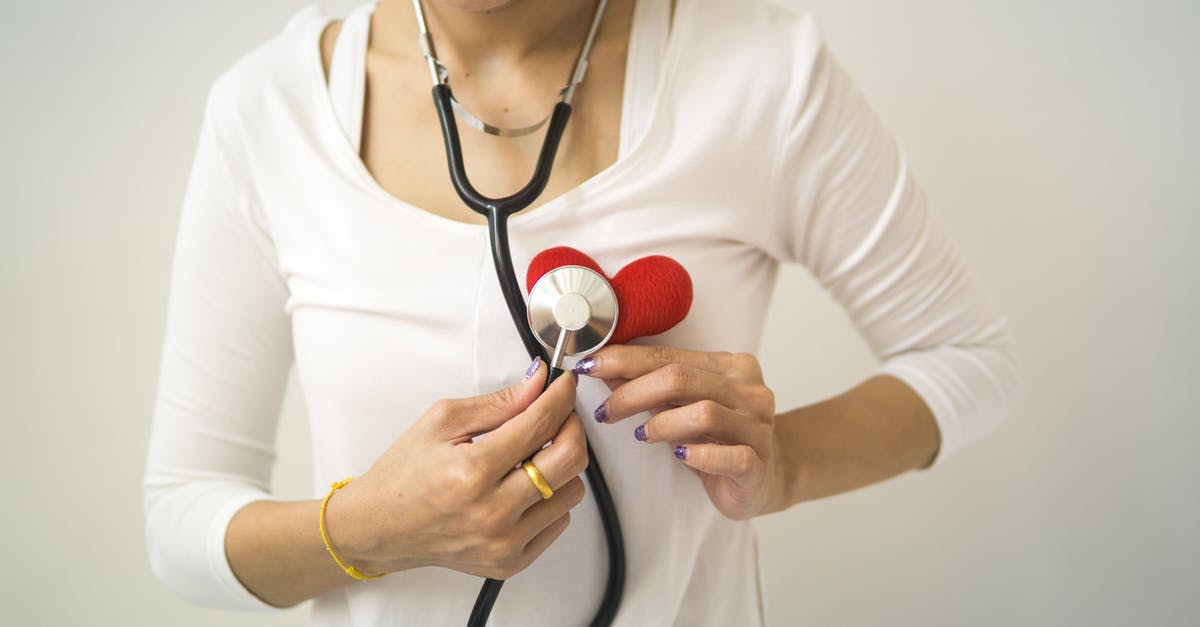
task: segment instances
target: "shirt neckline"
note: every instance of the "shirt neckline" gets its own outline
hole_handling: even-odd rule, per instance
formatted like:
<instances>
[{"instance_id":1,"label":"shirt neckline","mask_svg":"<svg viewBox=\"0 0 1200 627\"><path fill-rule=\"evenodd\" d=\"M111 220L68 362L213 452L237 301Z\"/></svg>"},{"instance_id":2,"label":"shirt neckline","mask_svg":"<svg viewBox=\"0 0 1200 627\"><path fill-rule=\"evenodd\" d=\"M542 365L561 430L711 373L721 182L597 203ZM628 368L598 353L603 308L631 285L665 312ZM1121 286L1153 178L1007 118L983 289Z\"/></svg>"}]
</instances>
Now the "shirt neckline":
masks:
<instances>
[{"instance_id":1,"label":"shirt neckline","mask_svg":"<svg viewBox=\"0 0 1200 627\"><path fill-rule=\"evenodd\" d=\"M674 14L666 24L656 24L661 28L669 28L666 46L654 67L646 67L645 60L633 58L643 40L654 35L648 28L653 21L642 11L652 9L644 4L663 0L639 0L635 3L624 75L617 159L599 172L533 210L524 210L511 216L507 221L511 228L538 222L563 213L565 207L578 204L610 184L636 162L659 115L660 103L674 64L679 37L680 7L676 6ZM320 50L320 35L333 17L320 10L319 16L305 40L308 84L316 93L318 124L325 136L326 143L333 144L337 165L346 168L360 183L362 188L391 210L414 217L434 226L469 234L482 233L488 230L487 224L476 224L450 219L419 207L388 192L373 176L342 130L326 82ZM639 133L632 146L628 147L627 125L634 122L626 113L638 103L632 99L649 97L646 129ZM657 72L652 94L638 93L636 78L639 72Z\"/></svg>"}]
</instances>

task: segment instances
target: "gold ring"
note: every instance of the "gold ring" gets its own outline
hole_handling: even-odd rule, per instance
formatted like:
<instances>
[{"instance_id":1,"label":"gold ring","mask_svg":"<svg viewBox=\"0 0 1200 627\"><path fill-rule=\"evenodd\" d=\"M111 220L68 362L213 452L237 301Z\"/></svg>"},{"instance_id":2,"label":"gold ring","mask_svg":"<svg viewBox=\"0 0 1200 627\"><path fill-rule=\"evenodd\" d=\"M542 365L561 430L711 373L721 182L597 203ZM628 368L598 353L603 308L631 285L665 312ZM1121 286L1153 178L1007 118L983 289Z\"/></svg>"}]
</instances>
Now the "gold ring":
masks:
<instances>
[{"instance_id":1,"label":"gold ring","mask_svg":"<svg viewBox=\"0 0 1200 627\"><path fill-rule=\"evenodd\" d=\"M543 499L550 499L553 495L553 490L538 468L534 464L532 460L523 462L522 466L532 482L541 495Z\"/></svg>"}]
</instances>

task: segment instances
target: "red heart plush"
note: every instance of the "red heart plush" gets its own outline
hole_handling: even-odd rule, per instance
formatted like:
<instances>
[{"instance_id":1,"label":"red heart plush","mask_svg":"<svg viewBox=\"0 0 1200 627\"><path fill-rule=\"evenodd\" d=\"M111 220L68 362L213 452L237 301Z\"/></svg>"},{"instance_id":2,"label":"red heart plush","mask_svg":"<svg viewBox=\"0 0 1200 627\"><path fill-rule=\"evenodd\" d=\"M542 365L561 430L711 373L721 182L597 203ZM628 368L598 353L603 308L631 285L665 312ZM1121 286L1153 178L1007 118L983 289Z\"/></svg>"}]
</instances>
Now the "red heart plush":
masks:
<instances>
[{"instance_id":1,"label":"red heart plush","mask_svg":"<svg viewBox=\"0 0 1200 627\"><path fill-rule=\"evenodd\" d=\"M690 309L693 295L691 278L685 268L672 258L660 255L642 257L627 264L613 277L609 277L589 255L570 247L560 246L547 249L537 254L531 261L527 271L527 293L546 272L565 265L579 265L595 271L608 279L615 292L619 309L617 326L609 343L622 344L638 337L663 333L684 319Z\"/></svg>"}]
</instances>

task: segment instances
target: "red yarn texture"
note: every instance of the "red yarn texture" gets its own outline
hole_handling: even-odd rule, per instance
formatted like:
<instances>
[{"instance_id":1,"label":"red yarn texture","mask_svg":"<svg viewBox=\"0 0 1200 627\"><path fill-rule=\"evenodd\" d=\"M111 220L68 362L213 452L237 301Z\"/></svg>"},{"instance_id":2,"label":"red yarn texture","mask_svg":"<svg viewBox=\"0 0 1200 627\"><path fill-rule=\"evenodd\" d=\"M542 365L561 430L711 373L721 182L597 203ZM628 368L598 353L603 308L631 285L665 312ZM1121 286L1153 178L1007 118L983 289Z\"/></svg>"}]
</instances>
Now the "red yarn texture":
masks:
<instances>
[{"instance_id":1,"label":"red yarn texture","mask_svg":"<svg viewBox=\"0 0 1200 627\"><path fill-rule=\"evenodd\" d=\"M618 305L618 324L609 343L624 344L637 337L663 333L684 319L690 309L693 293L690 276L684 267L672 258L661 255L642 257L625 266L612 278L588 255L571 247L560 246L547 249L537 254L530 263L527 272L527 293L546 272L565 265L578 265L594 270L608 279L616 294Z\"/></svg>"}]
</instances>

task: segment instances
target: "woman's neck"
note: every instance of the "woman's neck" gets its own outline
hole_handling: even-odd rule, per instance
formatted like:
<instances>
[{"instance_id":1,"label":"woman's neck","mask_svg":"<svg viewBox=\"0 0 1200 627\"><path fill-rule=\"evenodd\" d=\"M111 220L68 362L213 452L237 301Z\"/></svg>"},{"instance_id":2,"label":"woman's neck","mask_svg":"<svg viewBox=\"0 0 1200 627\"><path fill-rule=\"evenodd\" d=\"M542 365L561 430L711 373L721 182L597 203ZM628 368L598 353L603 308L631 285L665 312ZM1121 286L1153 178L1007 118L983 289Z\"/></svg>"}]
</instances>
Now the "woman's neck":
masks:
<instances>
[{"instance_id":1,"label":"woman's neck","mask_svg":"<svg viewBox=\"0 0 1200 627\"><path fill-rule=\"evenodd\" d=\"M540 63L578 52L594 15L596 3L589 0L515 0L490 10L471 7L492 4L478 0L422 0L422 5L437 54L442 60L455 60L455 69L473 73L487 73L492 68L510 67L515 64ZM376 10L378 27L383 29L375 34L394 42L412 31L408 22L416 23L411 0L381 0ZM410 45L417 46L415 38Z\"/></svg>"}]
</instances>

